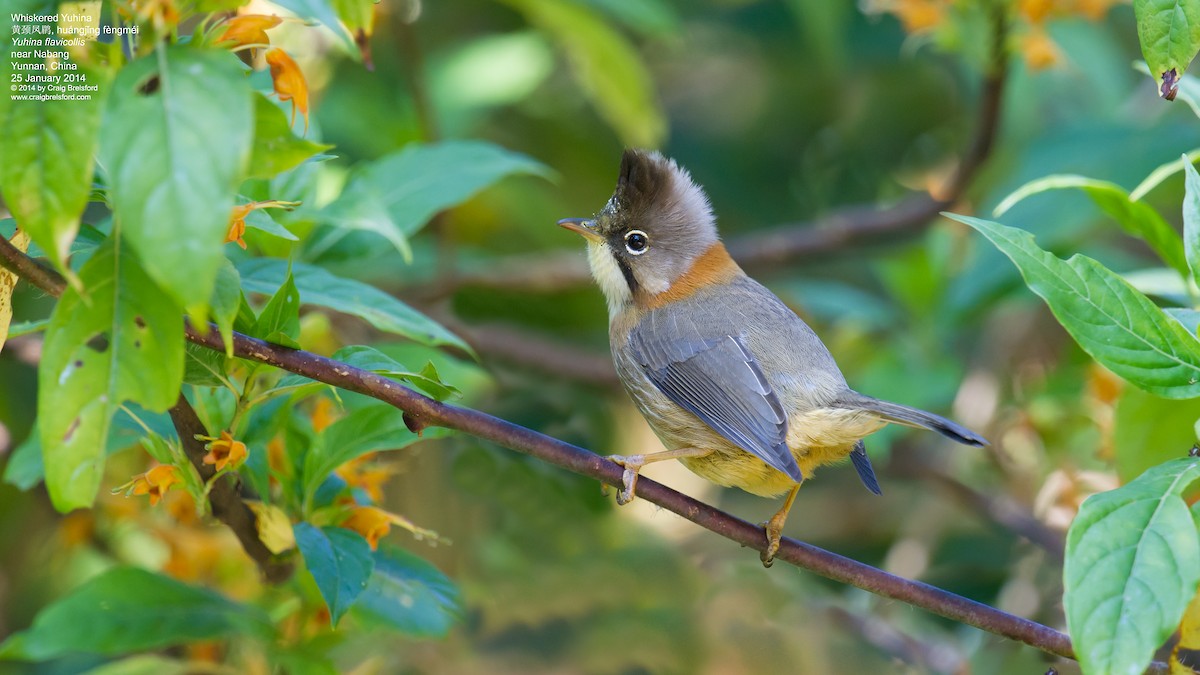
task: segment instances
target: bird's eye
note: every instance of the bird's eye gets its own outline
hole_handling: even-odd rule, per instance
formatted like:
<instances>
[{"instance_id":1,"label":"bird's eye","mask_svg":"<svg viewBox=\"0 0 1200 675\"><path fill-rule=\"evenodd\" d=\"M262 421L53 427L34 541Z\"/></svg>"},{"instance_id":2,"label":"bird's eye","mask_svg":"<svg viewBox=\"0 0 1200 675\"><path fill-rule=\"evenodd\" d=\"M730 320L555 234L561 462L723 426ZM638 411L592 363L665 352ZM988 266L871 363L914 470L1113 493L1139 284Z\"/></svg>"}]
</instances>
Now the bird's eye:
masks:
<instances>
[{"instance_id":1,"label":"bird's eye","mask_svg":"<svg viewBox=\"0 0 1200 675\"><path fill-rule=\"evenodd\" d=\"M648 247L648 237L643 231L637 230L630 230L624 237L626 248L629 253L635 255L640 255L646 251Z\"/></svg>"}]
</instances>

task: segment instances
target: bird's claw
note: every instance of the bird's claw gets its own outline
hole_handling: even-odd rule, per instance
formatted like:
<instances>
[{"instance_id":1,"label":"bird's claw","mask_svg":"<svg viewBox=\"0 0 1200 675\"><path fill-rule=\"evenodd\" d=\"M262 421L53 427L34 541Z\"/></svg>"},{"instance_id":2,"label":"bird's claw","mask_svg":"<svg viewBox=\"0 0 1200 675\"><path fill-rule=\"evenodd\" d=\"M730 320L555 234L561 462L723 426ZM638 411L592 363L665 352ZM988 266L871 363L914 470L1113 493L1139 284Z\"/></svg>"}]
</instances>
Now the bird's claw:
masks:
<instances>
[{"instance_id":1,"label":"bird's claw","mask_svg":"<svg viewBox=\"0 0 1200 675\"><path fill-rule=\"evenodd\" d=\"M773 564L774 558L780 549L782 533L782 523L777 522L776 518L774 518L759 524L763 527L767 542L767 546L760 554L760 560L765 568L770 568Z\"/></svg>"},{"instance_id":2,"label":"bird's claw","mask_svg":"<svg viewBox=\"0 0 1200 675\"><path fill-rule=\"evenodd\" d=\"M619 505L625 505L633 501L636 485L640 470L645 464L643 455L624 456L614 455L608 458L625 469L622 478L622 490L616 495L616 500Z\"/></svg>"}]
</instances>

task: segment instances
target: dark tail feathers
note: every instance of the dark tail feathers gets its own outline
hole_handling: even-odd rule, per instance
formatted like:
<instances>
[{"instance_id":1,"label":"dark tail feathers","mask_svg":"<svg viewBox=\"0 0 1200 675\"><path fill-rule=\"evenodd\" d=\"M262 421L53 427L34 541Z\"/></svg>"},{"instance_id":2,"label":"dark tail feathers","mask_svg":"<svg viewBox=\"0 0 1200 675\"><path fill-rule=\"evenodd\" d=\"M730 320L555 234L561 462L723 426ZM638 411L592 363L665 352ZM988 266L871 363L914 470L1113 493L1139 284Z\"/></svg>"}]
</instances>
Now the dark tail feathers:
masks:
<instances>
[{"instance_id":1,"label":"dark tail feathers","mask_svg":"<svg viewBox=\"0 0 1200 675\"><path fill-rule=\"evenodd\" d=\"M833 405L853 409L867 410L878 414L881 418L891 422L935 431L952 440L965 445L980 447L988 445L988 441L977 434L951 421L932 413L902 405L865 396L854 392L837 399Z\"/></svg>"}]
</instances>

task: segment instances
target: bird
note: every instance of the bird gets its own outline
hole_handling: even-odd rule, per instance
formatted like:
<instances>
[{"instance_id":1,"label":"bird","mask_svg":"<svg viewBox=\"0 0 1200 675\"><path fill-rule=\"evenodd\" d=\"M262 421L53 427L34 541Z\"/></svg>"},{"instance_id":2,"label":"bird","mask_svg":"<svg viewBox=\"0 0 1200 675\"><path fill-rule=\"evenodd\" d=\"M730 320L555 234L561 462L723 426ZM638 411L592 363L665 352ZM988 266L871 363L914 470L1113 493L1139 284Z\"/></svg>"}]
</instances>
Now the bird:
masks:
<instances>
[{"instance_id":1,"label":"bird","mask_svg":"<svg viewBox=\"0 0 1200 675\"><path fill-rule=\"evenodd\" d=\"M622 154L615 193L594 217L561 219L557 224L586 238L589 267L607 302L611 355L621 383L666 449L645 454L608 456L624 470L618 504L632 502L640 469L653 462L678 459L691 471L712 482L765 497L787 496L778 512L762 525L767 542L759 557L768 568L779 550L783 527L800 487L820 466L850 459L866 489L882 494L862 439L890 423L931 430L966 446L987 446L982 436L936 414L867 396L851 389L828 349L814 331L772 292L748 276L730 256L719 237L710 200L686 169L656 151L629 149Z\"/></svg>"}]
</instances>

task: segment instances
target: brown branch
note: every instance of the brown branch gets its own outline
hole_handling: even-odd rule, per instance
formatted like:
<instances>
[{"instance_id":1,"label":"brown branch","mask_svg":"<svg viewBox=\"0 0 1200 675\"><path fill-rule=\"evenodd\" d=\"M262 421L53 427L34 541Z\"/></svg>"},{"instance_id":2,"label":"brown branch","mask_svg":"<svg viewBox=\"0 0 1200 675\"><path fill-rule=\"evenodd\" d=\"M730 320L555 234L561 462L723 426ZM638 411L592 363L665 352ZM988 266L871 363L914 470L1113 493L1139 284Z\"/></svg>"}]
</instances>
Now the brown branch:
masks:
<instances>
[{"instance_id":1,"label":"brown branch","mask_svg":"<svg viewBox=\"0 0 1200 675\"><path fill-rule=\"evenodd\" d=\"M934 222L939 213L951 207L960 199L991 153L998 133L1005 85L1008 74L1006 51L1007 21L1001 3L995 3L989 64L982 83L975 132L951 177L941 189L931 193L913 195L882 211L870 204L845 207L814 221L789 223L730 240L726 245L733 258L746 269L762 270L796 259L817 257L851 246L920 232ZM581 256L565 253L542 254L534 256L521 256L499 263L490 269L462 272L448 282L417 292L426 297L443 297L462 287L479 287L536 292L560 291L565 288L586 284L591 280Z\"/></svg>"},{"instance_id":2,"label":"brown branch","mask_svg":"<svg viewBox=\"0 0 1200 675\"><path fill-rule=\"evenodd\" d=\"M257 361L337 387L370 396L402 410L409 426L415 433L430 426L444 427L484 439L613 486L621 486L623 469L600 455L482 412L434 401L378 374L361 370L319 355L276 345L235 332L233 336L233 353L241 358ZM784 538L776 558L839 582L919 607L944 617L1032 646L1049 653L1073 659L1073 651L1067 635L1048 627L918 581L909 580L794 539ZM762 550L766 543L761 528L646 478L639 480L637 495L745 547ZM203 334L190 324L184 326L188 341L223 353L226 348L215 325ZM0 265L18 273L28 267L27 256L0 237ZM61 287L61 279L55 279L43 291Z\"/></svg>"},{"instance_id":3,"label":"brown branch","mask_svg":"<svg viewBox=\"0 0 1200 675\"><path fill-rule=\"evenodd\" d=\"M235 473L227 473L212 483L208 498L214 517L232 530L247 554L258 566L266 581L275 584L285 581L292 575L294 568L292 561L274 555L261 540L258 533L256 516L239 495L239 480ZM205 444L195 437L210 435L187 399L181 394L169 413L186 455L203 480L210 481L216 473L215 466L204 463L203 459L207 452Z\"/></svg>"}]
</instances>

